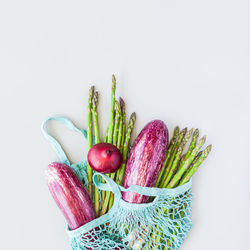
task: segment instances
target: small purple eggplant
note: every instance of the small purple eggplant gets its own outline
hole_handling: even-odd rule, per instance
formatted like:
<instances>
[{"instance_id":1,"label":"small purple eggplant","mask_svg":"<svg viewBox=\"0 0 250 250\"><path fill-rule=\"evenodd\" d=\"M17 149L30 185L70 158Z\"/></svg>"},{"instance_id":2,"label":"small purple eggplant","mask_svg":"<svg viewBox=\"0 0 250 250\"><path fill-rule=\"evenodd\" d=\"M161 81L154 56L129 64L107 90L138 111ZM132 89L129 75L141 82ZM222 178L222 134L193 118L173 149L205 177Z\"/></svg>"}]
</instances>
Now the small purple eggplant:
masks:
<instances>
[{"instance_id":1,"label":"small purple eggplant","mask_svg":"<svg viewBox=\"0 0 250 250\"><path fill-rule=\"evenodd\" d=\"M73 230L95 219L96 216L93 204L87 191L79 179L73 171L68 165L61 163L54 162L54 163L49 164L46 170L46 177L48 186L51 193L57 205L62 212L71 230Z\"/></svg>"},{"instance_id":2,"label":"small purple eggplant","mask_svg":"<svg viewBox=\"0 0 250 250\"><path fill-rule=\"evenodd\" d=\"M127 188L133 185L137 185L147 187L153 187L157 180L159 174L164 164L165 159L169 141L168 130L164 122L160 120L153 120L146 125L140 133L136 139L130 151L128 160L127 162L124 180L124 187ZM129 191L127 192L123 192L122 196L124 200L130 203L146 203L150 197L133 192Z\"/></svg>"}]
</instances>

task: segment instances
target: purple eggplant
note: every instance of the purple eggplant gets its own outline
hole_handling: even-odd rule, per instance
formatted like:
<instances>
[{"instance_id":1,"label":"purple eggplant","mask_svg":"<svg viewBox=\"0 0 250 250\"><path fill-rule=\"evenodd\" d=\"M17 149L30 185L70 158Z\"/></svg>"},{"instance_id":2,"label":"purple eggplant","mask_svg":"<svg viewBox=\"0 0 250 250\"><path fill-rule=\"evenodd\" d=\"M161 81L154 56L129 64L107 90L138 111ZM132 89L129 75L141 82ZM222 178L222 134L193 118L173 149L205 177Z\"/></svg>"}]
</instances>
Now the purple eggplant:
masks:
<instances>
[{"instance_id":1,"label":"purple eggplant","mask_svg":"<svg viewBox=\"0 0 250 250\"><path fill-rule=\"evenodd\" d=\"M164 164L165 159L169 141L168 130L164 122L160 120L153 120L146 125L135 140L135 141L130 151L129 156L127 163L126 168L124 179L124 187L127 188L133 185L137 185L147 187L153 187L156 182L160 172ZM123 192L122 196L124 200L130 203L146 203L150 197L133 192L129 191L127 192Z\"/></svg>"},{"instance_id":2,"label":"purple eggplant","mask_svg":"<svg viewBox=\"0 0 250 250\"><path fill-rule=\"evenodd\" d=\"M46 172L47 183L50 191L56 203L62 212L71 230L73 230L91 221L96 218L96 216L93 204L87 191L79 179L69 166L65 164L55 162L48 165Z\"/></svg>"}]
</instances>

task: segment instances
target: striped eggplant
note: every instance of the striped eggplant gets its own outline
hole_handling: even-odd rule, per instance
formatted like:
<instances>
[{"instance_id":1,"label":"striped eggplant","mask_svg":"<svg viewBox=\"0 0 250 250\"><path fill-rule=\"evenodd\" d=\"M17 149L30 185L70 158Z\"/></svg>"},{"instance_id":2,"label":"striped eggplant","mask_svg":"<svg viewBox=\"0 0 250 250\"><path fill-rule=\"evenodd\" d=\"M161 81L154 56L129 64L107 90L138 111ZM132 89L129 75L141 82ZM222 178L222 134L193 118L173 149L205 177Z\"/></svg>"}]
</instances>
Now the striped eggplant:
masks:
<instances>
[{"instance_id":1,"label":"striped eggplant","mask_svg":"<svg viewBox=\"0 0 250 250\"><path fill-rule=\"evenodd\" d=\"M135 140L135 141L130 151L129 156L127 163L126 168L124 179L124 187L127 188L133 185L137 185L147 187L153 187L157 180L159 174L164 164L165 159L169 141L168 130L164 122L160 120L153 120L146 125ZM128 191L129 192L123 192L122 196L125 201L132 203L144 203L148 201L149 197L141 195L137 193Z\"/></svg>"},{"instance_id":2,"label":"striped eggplant","mask_svg":"<svg viewBox=\"0 0 250 250\"><path fill-rule=\"evenodd\" d=\"M73 230L87 223L96 218L94 207L89 195L85 188L79 179L69 166L65 164L61 163L54 162L54 163L49 164L46 170L46 177L48 186L51 193L56 203L62 212L68 224L70 229Z\"/></svg>"}]
</instances>

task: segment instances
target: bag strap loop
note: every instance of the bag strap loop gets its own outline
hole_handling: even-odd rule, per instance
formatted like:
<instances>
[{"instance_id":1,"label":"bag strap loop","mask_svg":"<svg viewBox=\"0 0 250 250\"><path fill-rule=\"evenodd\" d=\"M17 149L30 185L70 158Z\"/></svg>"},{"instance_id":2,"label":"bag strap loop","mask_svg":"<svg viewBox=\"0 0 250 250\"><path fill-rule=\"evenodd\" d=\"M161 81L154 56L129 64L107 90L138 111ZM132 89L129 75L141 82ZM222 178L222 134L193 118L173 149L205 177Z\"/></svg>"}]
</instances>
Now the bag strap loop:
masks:
<instances>
[{"instance_id":1,"label":"bag strap loop","mask_svg":"<svg viewBox=\"0 0 250 250\"><path fill-rule=\"evenodd\" d=\"M97 188L101 190L108 191L112 191L119 199L121 196L120 186L113 181L112 179L107 176L103 174L99 173L96 172L93 176L93 181ZM103 178L106 182L107 183L102 183L101 180L101 178L98 178L99 176Z\"/></svg>"},{"instance_id":2,"label":"bag strap loop","mask_svg":"<svg viewBox=\"0 0 250 250\"><path fill-rule=\"evenodd\" d=\"M47 140L48 140L58 156L61 162L66 164L70 166L70 162L66 154L61 145L53 136L49 134L47 130L47 126L48 122L54 120L58 121L64 125L69 129L73 131L82 133L86 139L87 137L87 132L86 130L77 128L70 119L67 118L62 116L55 116L49 118L43 122L41 128L44 135Z\"/></svg>"},{"instance_id":3,"label":"bag strap loop","mask_svg":"<svg viewBox=\"0 0 250 250\"><path fill-rule=\"evenodd\" d=\"M107 191L111 191L115 194L121 197L121 192L126 192L130 191L131 192L135 192L139 194L150 196L164 196L168 195L172 197L178 196L179 195L187 191L191 188L192 184L192 180L181 186L172 189L162 188L148 187L144 187L136 185L133 185L128 188L127 189L117 184L110 178L103 174L99 173L95 173L93 177L93 181L95 185L96 185L98 189ZM105 179L106 183L102 183L100 179L98 179L98 175Z\"/></svg>"}]
</instances>

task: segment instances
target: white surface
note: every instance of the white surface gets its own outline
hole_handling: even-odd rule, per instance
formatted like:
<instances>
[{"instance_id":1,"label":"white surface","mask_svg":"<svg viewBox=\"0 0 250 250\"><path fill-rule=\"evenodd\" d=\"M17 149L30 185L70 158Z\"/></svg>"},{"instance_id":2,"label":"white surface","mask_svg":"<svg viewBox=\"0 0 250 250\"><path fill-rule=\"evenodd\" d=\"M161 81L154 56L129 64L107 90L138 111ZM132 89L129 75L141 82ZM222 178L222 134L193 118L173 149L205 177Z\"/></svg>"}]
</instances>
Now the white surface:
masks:
<instances>
[{"instance_id":1,"label":"white surface","mask_svg":"<svg viewBox=\"0 0 250 250\"><path fill-rule=\"evenodd\" d=\"M0 248L6 250L65 250L69 249L64 220L51 198L45 183L44 170L47 164L58 159L42 135L40 129L41 122L50 115L59 114L68 116L79 126L86 127L86 109L89 84L95 84L100 93L100 109L102 129L107 125L110 100L111 73L115 73L118 81L118 95L122 95L127 103L128 112L137 111L136 134L150 119L159 118L164 120L172 133L175 125L197 127L207 136L207 143L213 143L213 151L194 179L193 228L183 246L182 250L241 249L250 249L249 238L250 181L249 149L250 133L249 99L250 37L249 29L250 19L250 1L214 1L157 1L116 1L58 1L54 0L36 1L0 1L0 77L1 89L0 93L1 121L0 139L1 171L0 191L1 203L0 209L1 233ZM54 123L51 131L61 138L73 161L77 161L82 159L86 153L86 144L80 136L67 131Z\"/></svg>"}]
</instances>

